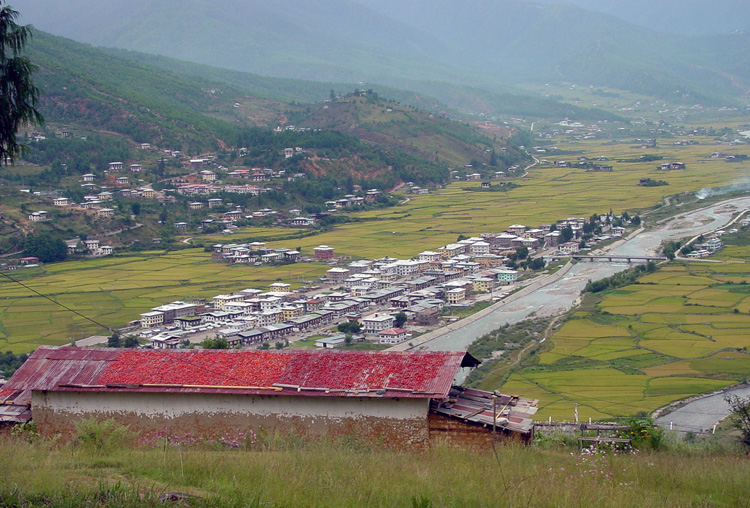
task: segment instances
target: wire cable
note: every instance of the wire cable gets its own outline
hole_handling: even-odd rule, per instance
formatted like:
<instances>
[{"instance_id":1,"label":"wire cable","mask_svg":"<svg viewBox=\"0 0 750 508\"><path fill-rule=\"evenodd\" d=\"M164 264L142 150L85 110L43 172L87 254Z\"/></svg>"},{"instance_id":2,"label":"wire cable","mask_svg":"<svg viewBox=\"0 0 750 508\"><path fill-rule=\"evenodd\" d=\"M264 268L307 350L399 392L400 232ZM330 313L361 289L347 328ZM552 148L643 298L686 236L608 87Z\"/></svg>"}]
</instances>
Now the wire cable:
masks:
<instances>
[{"instance_id":1,"label":"wire cable","mask_svg":"<svg viewBox=\"0 0 750 508\"><path fill-rule=\"evenodd\" d=\"M67 306L42 293L19 281L13 278L4 272L0 272L1 275L21 286L38 296L50 301L66 310L75 314L82 318L87 320L105 329L114 334L116 331L109 327Z\"/></svg>"}]
</instances>

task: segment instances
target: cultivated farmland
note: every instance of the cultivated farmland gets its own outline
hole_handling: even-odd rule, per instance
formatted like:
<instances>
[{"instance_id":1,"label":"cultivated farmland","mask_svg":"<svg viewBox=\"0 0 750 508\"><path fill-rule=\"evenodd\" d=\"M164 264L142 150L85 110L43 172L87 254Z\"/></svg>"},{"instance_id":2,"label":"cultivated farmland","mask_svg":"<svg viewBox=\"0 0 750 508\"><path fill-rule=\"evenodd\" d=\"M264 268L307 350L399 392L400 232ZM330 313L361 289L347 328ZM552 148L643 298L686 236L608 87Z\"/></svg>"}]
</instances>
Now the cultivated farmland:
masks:
<instances>
[{"instance_id":1,"label":"cultivated farmland","mask_svg":"<svg viewBox=\"0 0 750 508\"><path fill-rule=\"evenodd\" d=\"M121 326L153 307L175 300L208 297L252 287L262 288L281 279L288 281L295 287L301 285L300 280L313 279L324 273L327 267L322 264L296 264L277 267L254 267L231 265L212 261L208 253L196 248L172 253L152 252L136 255L47 265L40 275L24 281L31 289L43 293L55 302L40 297L28 289L6 279L0 280L0 350L9 350L18 353L29 352L44 344L58 345L94 334L108 334L105 329L61 307L57 303L61 304L110 327Z\"/></svg>"},{"instance_id":2,"label":"cultivated farmland","mask_svg":"<svg viewBox=\"0 0 750 508\"><path fill-rule=\"evenodd\" d=\"M616 211L641 209L656 205L667 195L732 182L742 171L741 166L706 157L717 146L711 138L693 138L702 144L688 146L664 145L654 149L666 159L679 159L687 164L687 169L659 175L653 162L616 163L613 173L589 173L582 169L545 167L533 167L517 188L504 192L469 192L463 187L480 186L479 182L456 183L428 195L410 196L409 202L397 207L354 214L355 220L318 235L293 238L306 232L293 229L250 228L229 236L214 236L200 240L209 243L235 243L265 239L276 245L302 249L304 254L310 254L314 246L325 244L335 247L337 255L367 258L387 256L407 258L456 240L458 236L500 231L515 223L535 225L571 216L585 217L612 209ZM46 266L40 275L28 278L27 283L35 290L110 327L119 327L156 305L172 300L207 296L281 280L290 282L322 275L326 268L322 265L298 264L279 268L227 266L210 260L210 255L199 248L167 253L143 253L103 259L71 262ZM100 327L7 280L0 282L0 350L29 351L42 344L58 344L103 331ZM559 143L567 153L594 156L603 154L626 159L637 158L644 150L623 145L609 145L599 141ZM639 178L657 176L668 180L671 185L662 187L637 187ZM744 312L750 311L750 302L740 302L738 306ZM741 151L742 147L723 146L724 151Z\"/></svg>"},{"instance_id":3,"label":"cultivated farmland","mask_svg":"<svg viewBox=\"0 0 750 508\"><path fill-rule=\"evenodd\" d=\"M466 192L465 187L479 187L481 182L462 182L449 185L428 195L409 196L409 201L400 206L354 214L358 222L339 225L332 231L287 241L290 247L300 246L309 253L315 245L324 244L334 246L340 255L368 258L384 256L411 257L428 248L433 248L454 241L458 235L478 235L484 232L497 232L513 224L537 225L567 217L585 217L606 211L643 210L661 203L666 196L731 183L745 172L742 166L707 157L718 146L711 137L690 137L691 141L699 141L699 145L678 146L673 144L678 138L648 150L624 144L605 144L600 140L561 142L556 145L566 154L555 158L573 160L579 155L592 156L606 155L613 161L614 171L610 173L588 172L584 169L538 166L531 169L526 177L517 181L519 186L506 192ZM658 171L656 162L615 162L619 159L628 160L636 159L645 153L656 153L668 160L683 161L688 169L666 172ZM268 230L245 232L241 230L230 237L223 237L224 241L238 242L268 236ZM659 187L638 187L640 178L665 179L670 185ZM728 153L742 153L745 148L725 145L719 148ZM212 241L221 241L222 237L212 237ZM283 230L290 234L299 233L292 230Z\"/></svg>"},{"instance_id":4,"label":"cultivated farmland","mask_svg":"<svg viewBox=\"0 0 750 508\"><path fill-rule=\"evenodd\" d=\"M538 418L572 419L576 402L580 418L606 418L626 416L642 411L650 411L676 400L727 386L744 379L750 374L750 340L746 334L750 324L750 286L744 284L750 278L750 264L694 263L670 263L657 272L642 277L636 284L612 291L603 296L589 295L582 311L576 312L551 339L552 346L510 377L502 389L505 393L521 393L541 399Z\"/></svg>"}]
</instances>

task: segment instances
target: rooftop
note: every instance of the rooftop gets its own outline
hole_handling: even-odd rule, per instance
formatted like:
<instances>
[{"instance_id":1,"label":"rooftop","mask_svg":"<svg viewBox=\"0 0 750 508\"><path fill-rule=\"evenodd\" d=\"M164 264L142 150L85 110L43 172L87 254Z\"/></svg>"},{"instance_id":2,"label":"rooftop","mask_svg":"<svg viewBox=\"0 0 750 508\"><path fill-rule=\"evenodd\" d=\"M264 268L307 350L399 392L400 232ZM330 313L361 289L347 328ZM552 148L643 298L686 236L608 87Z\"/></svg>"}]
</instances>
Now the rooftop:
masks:
<instances>
[{"instance_id":1,"label":"rooftop","mask_svg":"<svg viewBox=\"0 0 750 508\"><path fill-rule=\"evenodd\" d=\"M444 398L449 393L454 378L460 367L478 365L478 361L466 352L314 351L206 350L158 350L60 347L43 346L36 351L0 390L0 420L12 413L16 416L29 407L32 390L64 391L257 394L267 395Z\"/></svg>"}]
</instances>

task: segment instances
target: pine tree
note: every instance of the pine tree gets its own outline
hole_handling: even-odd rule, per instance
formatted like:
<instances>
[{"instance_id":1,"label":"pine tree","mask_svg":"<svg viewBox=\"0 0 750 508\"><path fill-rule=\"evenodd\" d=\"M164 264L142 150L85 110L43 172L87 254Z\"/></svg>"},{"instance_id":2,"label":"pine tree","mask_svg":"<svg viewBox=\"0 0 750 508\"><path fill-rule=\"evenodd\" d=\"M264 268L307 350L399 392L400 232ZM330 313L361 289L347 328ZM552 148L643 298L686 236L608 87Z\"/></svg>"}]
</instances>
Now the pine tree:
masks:
<instances>
[{"instance_id":1,"label":"pine tree","mask_svg":"<svg viewBox=\"0 0 750 508\"><path fill-rule=\"evenodd\" d=\"M16 21L20 14L8 6L2 6L4 0L0 0L0 164L12 162L28 148L17 141L16 135L20 127L27 123L41 125L44 121L42 116L36 109L39 91L33 84L31 76L35 68L29 59L20 55L27 40L32 34L31 27L18 25Z\"/></svg>"}]
</instances>

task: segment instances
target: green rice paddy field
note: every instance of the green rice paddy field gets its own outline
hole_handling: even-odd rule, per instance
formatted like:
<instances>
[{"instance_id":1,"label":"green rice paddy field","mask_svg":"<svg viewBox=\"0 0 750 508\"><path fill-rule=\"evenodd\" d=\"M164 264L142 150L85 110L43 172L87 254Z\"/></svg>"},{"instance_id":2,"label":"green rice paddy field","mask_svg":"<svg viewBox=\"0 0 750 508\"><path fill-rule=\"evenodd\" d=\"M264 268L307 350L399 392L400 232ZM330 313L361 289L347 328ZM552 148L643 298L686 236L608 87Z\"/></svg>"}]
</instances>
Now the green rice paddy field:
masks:
<instances>
[{"instance_id":1,"label":"green rice paddy field","mask_svg":"<svg viewBox=\"0 0 750 508\"><path fill-rule=\"evenodd\" d=\"M632 415L641 411L651 411L668 403L699 393L719 389L750 377L750 335L750 284L750 264L672 263L640 279L636 284L608 292L604 297L590 296L585 309L574 314L551 339L551 346L527 366L513 373L503 387L503 391L538 398L540 402L539 418L572 419L575 403L579 404L579 417L597 419Z\"/></svg>"},{"instance_id":2,"label":"green rice paddy field","mask_svg":"<svg viewBox=\"0 0 750 508\"><path fill-rule=\"evenodd\" d=\"M231 265L211 260L210 254L198 248L170 253L157 252L121 257L60 263L46 265L39 275L21 280L28 288L4 279L0 283L0 351L10 350L16 353L29 352L44 344L60 344L92 335L107 335L105 329L59 306L56 301L109 327L118 327L139 318L139 314L155 306L176 300L197 297L209 297L250 287L265 288L271 283L280 280L289 281L295 286L302 285L300 281L319 277L327 267L321 264L298 264L275 267L248 267ZM54 302L36 295L33 290L51 298Z\"/></svg>"}]
</instances>

